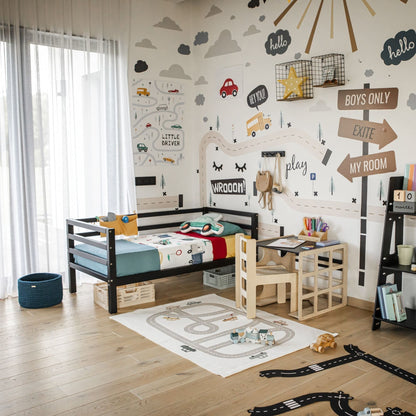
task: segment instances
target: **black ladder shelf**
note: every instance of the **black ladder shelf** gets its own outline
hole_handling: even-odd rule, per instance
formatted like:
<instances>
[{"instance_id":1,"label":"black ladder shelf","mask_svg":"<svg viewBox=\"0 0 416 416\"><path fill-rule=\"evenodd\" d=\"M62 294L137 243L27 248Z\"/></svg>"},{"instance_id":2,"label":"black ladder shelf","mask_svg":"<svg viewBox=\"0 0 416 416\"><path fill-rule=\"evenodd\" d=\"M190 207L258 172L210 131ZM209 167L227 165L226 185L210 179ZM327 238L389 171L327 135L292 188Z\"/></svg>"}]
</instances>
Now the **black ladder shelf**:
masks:
<instances>
[{"instance_id":1,"label":"black ladder shelf","mask_svg":"<svg viewBox=\"0 0 416 416\"><path fill-rule=\"evenodd\" d=\"M404 216L414 216L414 214L408 214L393 212L393 194L394 190L403 189L403 176L398 177L391 177L389 182L388 199L385 218L380 261L377 286L385 284L388 276L394 274L393 280L400 292L402 289L402 273L416 274L416 272L411 270L411 266L402 266L398 264L397 245L403 244ZM372 329L375 330L380 328L382 322L413 329L416 329L416 310L408 308L406 308L407 315L407 319L401 322L394 321L382 318L378 296L376 290ZM394 241L395 252L390 254L390 249L393 237Z\"/></svg>"}]
</instances>

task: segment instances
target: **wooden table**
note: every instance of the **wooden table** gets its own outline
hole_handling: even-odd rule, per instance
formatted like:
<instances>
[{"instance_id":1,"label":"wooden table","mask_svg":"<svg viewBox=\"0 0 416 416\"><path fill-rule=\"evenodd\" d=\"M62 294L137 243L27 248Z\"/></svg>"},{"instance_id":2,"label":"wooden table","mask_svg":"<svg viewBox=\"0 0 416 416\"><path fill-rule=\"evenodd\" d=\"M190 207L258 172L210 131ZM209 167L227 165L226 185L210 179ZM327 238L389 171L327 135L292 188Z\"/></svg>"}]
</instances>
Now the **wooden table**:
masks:
<instances>
[{"instance_id":1,"label":"wooden table","mask_svg":"<svg viewBox=\"0 0 416 416\"><path fill-rule=\"evenodd\" d=\"M295 248L282 248L269 246L279 238L257 241L257 247L263 248L263 257L266 256L267 260L273 260L273 256L296 256L298 279L298 297L297 301L298 311L290 315L295 317L301 321L312 318L342 307L346 306L347 302L348 245L343 243L325 247L316 247L315 243L308 241ZM276 287L269 285L263 287L263 291L257 298L257 305L262 306L276 301ZM303 246L313 244L313 249L304 250Z\"/></svg>"}]
</instances>

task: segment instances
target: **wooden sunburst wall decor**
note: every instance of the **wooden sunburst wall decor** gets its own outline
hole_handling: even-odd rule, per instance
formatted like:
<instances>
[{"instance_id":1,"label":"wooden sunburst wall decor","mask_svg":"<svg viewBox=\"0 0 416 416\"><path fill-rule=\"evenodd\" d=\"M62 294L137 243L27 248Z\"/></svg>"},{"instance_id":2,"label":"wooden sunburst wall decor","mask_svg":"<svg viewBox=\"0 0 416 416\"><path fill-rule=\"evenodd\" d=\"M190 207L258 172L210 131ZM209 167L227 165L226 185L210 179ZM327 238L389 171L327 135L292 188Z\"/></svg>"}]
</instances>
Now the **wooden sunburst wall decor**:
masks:
<instances>
[{"instance_id":1,"label":"wooden sunburst wall decor","mask_svg":"<svg viewBox=\"0 0 416 416\"><path fill-rule=\"evenodd\" d=\"M354 52L358 49L348 7L347 0L339 0L343 5L350 41L352 52ZM324 4L324 0L320 0L319 8L318 8L305 50L305 53L309 53L311 48L312 43L319 20L322 8ZM296 3L299 0L289 0L289 4L273 23L276 27ZM330 3L330 38L332 39L334 35L334 0L330 0L325 3ZM297 29L299 29L308 12L313 0L309 0L300 18ZM374 16L376 13L367 0L361 0L367 9L371 16ZM406 4L408 0L397 0L402 3Z\"/></svg>"}]
</instances>

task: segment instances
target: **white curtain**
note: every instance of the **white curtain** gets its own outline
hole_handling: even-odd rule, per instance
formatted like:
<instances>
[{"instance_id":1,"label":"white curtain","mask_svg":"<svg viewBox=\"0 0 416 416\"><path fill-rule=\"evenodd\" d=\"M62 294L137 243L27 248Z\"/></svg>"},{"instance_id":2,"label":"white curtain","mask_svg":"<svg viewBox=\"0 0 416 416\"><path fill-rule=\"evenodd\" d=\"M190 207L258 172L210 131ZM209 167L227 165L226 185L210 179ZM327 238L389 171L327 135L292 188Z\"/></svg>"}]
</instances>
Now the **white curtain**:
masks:
<instances>
[{"instance_id":1,"label":"white curtain","mask_svg":"<svg viewBox=\"0 0 416 416\"><path fill-rule=\"evenodd\" d=\"M130 4L129 0L0 0L0 262L0 299L17 293L17 279L23 275L35 272L57 272L66 276L66 259L65 219L97 216L112 211L119 213L133 212L135 208L135 191L130 128L127 69L129 38Z\"/></svg>"}]
</instances>

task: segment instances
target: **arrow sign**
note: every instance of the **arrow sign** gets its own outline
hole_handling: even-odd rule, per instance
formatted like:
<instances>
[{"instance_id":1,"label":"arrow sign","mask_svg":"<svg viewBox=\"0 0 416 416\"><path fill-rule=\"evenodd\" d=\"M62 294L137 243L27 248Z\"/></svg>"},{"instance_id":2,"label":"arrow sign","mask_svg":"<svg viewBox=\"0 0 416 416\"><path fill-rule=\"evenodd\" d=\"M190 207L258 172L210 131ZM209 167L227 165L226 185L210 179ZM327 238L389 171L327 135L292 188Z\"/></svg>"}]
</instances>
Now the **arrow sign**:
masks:
<instances>
[{"instance_id":1,"label":"arrow sign","mask_svg":"<svg viewBox=\"0 0 416 416\"><path fill-rule=\"evenodd\" d=\"M338 168L337 171L351 182L354 177L360 177L383 173L390 172L394 172L396 168L395 154L393 150L388 152L384 152L372 155L368 155L352 158L351 158L349 153Z\"/></svg>"},{"instance_id":2,"label":"arrow sign","mask_svg":"<svg viewBox=\"0 0 416 416\"><path fill-rule=\"evenodd\" d=\"M340 117L338 136L370 143L378 144L380 149L393 141L397 138L397 135L386 120L384 118L383 123L378 123L348 118Z\"/></svg>"}]
</instances>

